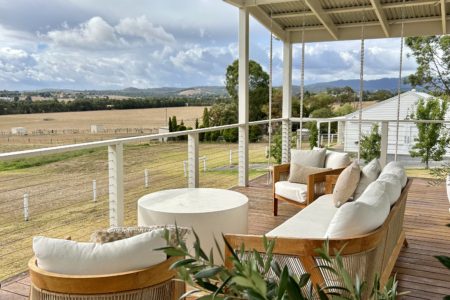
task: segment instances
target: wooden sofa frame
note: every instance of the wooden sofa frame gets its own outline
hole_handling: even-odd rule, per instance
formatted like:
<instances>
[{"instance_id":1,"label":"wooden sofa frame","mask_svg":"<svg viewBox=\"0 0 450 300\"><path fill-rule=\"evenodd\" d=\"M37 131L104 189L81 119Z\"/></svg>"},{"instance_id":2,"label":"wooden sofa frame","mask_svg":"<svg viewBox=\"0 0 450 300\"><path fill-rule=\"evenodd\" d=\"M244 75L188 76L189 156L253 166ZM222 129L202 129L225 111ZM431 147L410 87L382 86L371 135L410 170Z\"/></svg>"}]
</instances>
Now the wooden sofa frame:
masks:
<instances>
[{"instance_id":1,"label":"wooden sofa frame","mask_svg":"<svg viewBox=\"0 0 450 300\"><path fill-rule=\"evenodd\" d=\"M334 169L329 171L325 171L308 176L307 189L307 194L305 202L301 203L281 196L275 193L275 183L279 181L284 174L288 176L290 169L290 164L283 164L279 165L275 165L273 168L273 212L274 216L278 216L278 205L279 201L283 201L303 208L311 203L321 195L316 188L317 185L325 183L327 175L339 175L345 168Z\"/></svg>"},{"instance_id":2,"label":"wooden sofa frame","mask_svg":"<svg viewBox=\"0 0 450 300\"><path fill-rule=\"evenodd\" d=\"M370 233L358 236L349 237L344 239L329 239L329 248L333 253L333 249L343 249L341 253L344 260L349 260L346 265L351 266L351 270L347 270L352 276L359 275L361 280L366 281L371 289L375 274L380 275L380 282L382 286L387 282L403 245L407 246L403 225L404 214L407 197L412 181L410 178L396 203L392 206L389 214L382 226ZM326 239L307 239L285 238L275 238L276 242L273 251L274 257L282 264L291 265L291 272L301 270L310 274L311 284L322 286L336 283L332 274L318 268L319 263L323 265L315 250L322 247ZM250 251L246 253L250 255L253 249L264 255L263 236L259 235L244 235L228 234L224 236L233 249L239 249L242 244ZM331 192L337 176L327 176L327 193ZM226 248L225 254L227 258L226 266L232 265L229 258L231 254ZM290 263L285 262L290 258Z\"/></svg>"},{"instance_id":3,"label":"wooden sofa frame","mask_svg":"<svg viewBox=\"0 0 450 300\"><path fill-rule=\"evenodd\" d=\"M169 270L170 266L180 258L178 257L172 257L161 263L144 269L133 271L120 273L101 275L68 275L55 273L46 271L38 267L36 258L34 256L28 264L31 282L30 297L31 300L52 299L52 300L63 299L119 299L166 299L173 300L178 299L185 292L185 286L183 282L174 281L176 274L175 270Z\"/></svg>"}]
</instances>

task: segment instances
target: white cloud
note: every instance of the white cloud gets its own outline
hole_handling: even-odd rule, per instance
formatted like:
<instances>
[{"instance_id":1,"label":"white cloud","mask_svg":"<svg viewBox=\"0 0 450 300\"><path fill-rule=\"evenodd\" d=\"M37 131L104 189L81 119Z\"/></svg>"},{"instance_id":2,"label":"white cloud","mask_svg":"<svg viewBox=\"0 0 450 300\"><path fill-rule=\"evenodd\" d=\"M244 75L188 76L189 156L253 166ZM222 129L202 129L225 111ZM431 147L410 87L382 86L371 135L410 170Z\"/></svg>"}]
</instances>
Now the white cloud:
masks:
<instances>
[{"instance_id":1,"label":"white cloud","mask_svg":"<svg viewBox=\"0 0 450 300\"><path fill-rule=\"evenodd\" d=\"M118 45L119 44L123 45L123 41L116 36L114 28L99 16L96 16L74 28L67 28L67 24L63 24L63 30L54 30L47 33L48 38L57 45L63 46L85 48L104 48Z\"/></svg>"},{"instance_id":2,"label":"white cloud","mask_svg":"<svg viewBox=\"0 0 450 300\"><path fill-rule=\"evenodd\" d=\"M0 49L0 58L11 60L23 59L28 57L28 53L25 51L21 49L16 49L8 47L3 47L1 48Z\"/></svg>"},{"instance_id":3,"label":"white cloud","mask_svg":"<svg viewBox=\"0 0 450 300\"><path fill-rule=\"evenodd\" d=\"M123 35L133 36L142 38L148 42L171 43L175 42L175 39L173 35L166 32L162 26L156 26L149 21L146 16L141 16L136 18L127 18L121 19L119 23L115 28L117 33Z\"/></svg>"}]
</instances>

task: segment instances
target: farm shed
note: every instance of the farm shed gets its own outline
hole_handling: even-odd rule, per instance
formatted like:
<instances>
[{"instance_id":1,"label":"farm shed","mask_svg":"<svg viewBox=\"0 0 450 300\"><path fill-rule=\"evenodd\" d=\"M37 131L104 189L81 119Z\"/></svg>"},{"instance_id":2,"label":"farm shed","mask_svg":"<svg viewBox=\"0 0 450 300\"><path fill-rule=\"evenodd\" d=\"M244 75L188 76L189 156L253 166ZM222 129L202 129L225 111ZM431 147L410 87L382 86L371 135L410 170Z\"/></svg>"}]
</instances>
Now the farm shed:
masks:
<instances>
[{"instance_id":1,"label":"farm shed","mask_svg":"<svg viewBox=\"0 0 450 300\"><path fill-rule=\"evenodd\" d=\"M395 120L397 117L397 103L398 95L375 104L362 110L362 120L377 120L377 122L362 122L362 134L365 135L369 134L373 125L378 124L381 133L381 127L380 120ZM344 151L353 152L358 152L358 125L359 112L354 112L343 117L338 123L338 129L340 138L344 145ZM413 90L405 92L400 95L400 103L401 101L399 120L410 120L411 114L415 113L419 99L427 100L433 98L429 94L417 91ZM414 139L418 136L418 131L415 123L411 122L400 122L399 127L398 155L408 155L414 144ZM396 122L389 122L388 129L388 154L395 154L396 130ZM448 110L444 120L450 120L450 114Z\"/></svg>"},{"instance_id":2,"label":"farm shed","mask_svg":"<svg viewBox=\"0 0 450 300\"><path fill-rule=\"evenodd\" d=\"M12 128L11 129L11 134L16 135L27 135L27 129L23 127L14 127Z\"/></svg>"}]
</instances>

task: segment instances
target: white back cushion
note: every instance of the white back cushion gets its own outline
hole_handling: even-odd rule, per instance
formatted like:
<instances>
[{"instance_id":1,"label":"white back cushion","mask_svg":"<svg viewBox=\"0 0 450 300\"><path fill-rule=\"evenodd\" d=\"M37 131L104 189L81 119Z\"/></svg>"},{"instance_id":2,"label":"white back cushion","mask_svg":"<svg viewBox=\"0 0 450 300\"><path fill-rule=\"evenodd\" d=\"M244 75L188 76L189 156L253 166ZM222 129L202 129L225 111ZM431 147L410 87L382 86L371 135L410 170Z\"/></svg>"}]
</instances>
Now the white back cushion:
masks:
<instances>
[{"instance_id":1,"label":"white back cushion","mask_svg":"<svg viewBox=\"0 0 450 300\"><path fill-rule=\"evenodd\" d=\"M95 275L125 272L149 267L162 262L166 259L166 254L162 251L154 251L154 249L166 246L166 242L163 238L164 229L159 229L154 231L141 234L130 238L108 243L101 244L95 243L84 243L67 240L50 238L39 236L33 238L33 250L37 259L38 266L44 270L55 273L73 275Z\"/></svg>"},{"instance_id":2,"label":"white back cushion","mask_svg":"<svg viewBox=\"0 0 450 300\"><path fill-rule=\"evenodd\" d=\"M378 177L377 181L386 183L385 184L386 191L391 207L397 201L400 196L401 192L401 188L402 188L400 180L397 175L386 173L382 174Z\"/></svg>"},{"instance_id":3,"label":"white back cushion","mask_svg":"<svg viewBox=\"0 0 450 300\"><path fill-rule=\"evenodd\" d=\"M347 167L350 163L350 158L348 153L346 153L331 151L327 150L326 153L325 164L325 168L330 168L335 169Z\"/></svg>"},{"instance_id":4,"label":"white back cushion","mask_svg":"<svg viewBox=\"0 0 450 300\"><path fill-rule=\"evenodd\" d=\"M370 183L375 181L378 177L381 171L381 166L378 160L379 159L374 159L365 166L363 168L361 171L361 175L360 180L353 196L355 200L359 198Z\"/></svg>"},{"instance_id":5,"label":"white back cushion","mask_svg":"<svg viewBox=\"0 0 450 300\"><path fill-rule=\"evenodd\" d=\"M390 203L386 196L384 183L372 182L368 187L361 197L356 201L346 203L341 206L336 213L331 221L326 233L325 237L333 239L338 238L343 238L366 234L381 226L389 215L390 207Z\"/></svg>"},{"instance_id":6,"label":"white back cushion","mask_svg":"<svg viewBox=\"0 0 450 300\"><path fill-rule=\"evenodd\" d=\"M384 167L381 173L382 174L393 174L397 176L401 182L402 188L406 185L407 181L407 177L403 166L401 163L397 162L390 162Z\"/></svg>"},{"instance_id":7,"label":"white back cushion","mask_svg":"<svg viewBox=\"0 0 450 300\"><path fill-rule=\"evenodd\" d=\"M324 167L325 157L326 153L326 149L310 150L303 150L291 149L291 164L295 164L304 166L322 168Z\"/></svg>"}]
</instances>

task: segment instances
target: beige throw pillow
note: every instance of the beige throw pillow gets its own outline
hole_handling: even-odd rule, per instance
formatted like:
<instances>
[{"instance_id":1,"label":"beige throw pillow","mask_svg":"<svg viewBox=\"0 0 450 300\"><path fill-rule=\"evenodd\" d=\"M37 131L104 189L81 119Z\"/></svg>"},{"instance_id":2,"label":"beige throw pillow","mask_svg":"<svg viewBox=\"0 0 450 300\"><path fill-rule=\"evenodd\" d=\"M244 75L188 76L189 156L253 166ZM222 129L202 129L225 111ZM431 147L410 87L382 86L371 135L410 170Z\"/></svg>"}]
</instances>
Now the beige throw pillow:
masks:
<instances>
[{"instance_id":1,"label":"beige throw pillow","mask_svg":"<svg viewBox=\"0 0 450 300\"><path fill-rule=\"evenodd\" d=\"M297 164L293 163L295 164L291 164L290 171L290 173L288 181L292 183L296 183L307 184L308 179L309 175L318 173L331 170L331 168L320 168L304 166Z\"/></svg>"},{"instance_id":2,"label":"beige throw pillow","mask_svg":"<svg viewBox=\"0 0 450 300\"><path fill-rule=\"evenodd\" d=\"M291 167L293 165L292 164L296 164L309 167L323 168L325 163L326 149L310 150L301 150L291 149Z\"/></svg>"},{"instance_id":3,"label":"beige throw pillow","mask_svg":"<svg viewBox=\"0 0 450 300\"><path fill-rule=\"evenodd\" d=\"M336 207L339 207L347 201L348 201L355 191L360 179L360 173L361 171L359 165L355 162L354 162L343 170L337 180L333 193L333 201Z\"/></svg>"}]
</instances>

